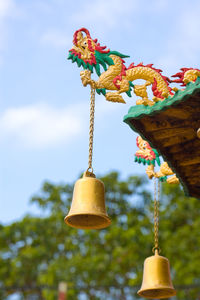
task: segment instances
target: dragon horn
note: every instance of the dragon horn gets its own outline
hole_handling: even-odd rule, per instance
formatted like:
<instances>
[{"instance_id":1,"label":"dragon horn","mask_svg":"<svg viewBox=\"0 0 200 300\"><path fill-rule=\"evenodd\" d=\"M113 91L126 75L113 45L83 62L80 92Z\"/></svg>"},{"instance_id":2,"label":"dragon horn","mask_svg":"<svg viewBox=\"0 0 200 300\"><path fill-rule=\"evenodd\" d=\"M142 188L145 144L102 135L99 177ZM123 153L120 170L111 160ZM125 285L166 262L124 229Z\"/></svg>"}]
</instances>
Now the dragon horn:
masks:
<instances>
[{"instance_id":1,"label":"dragon horn","mask_svg":"<svg viewBox=\"0 0 200 300\"><path fill-rule=\"evenodd\" d=\"M74 33L73 44L77 46L77 41L78 41L77 37L79 32L84 32L85 33L87 37L91 39L91 37L88 29L84 28L82 28L78 30Z\"/></svg>"}]
</instances>

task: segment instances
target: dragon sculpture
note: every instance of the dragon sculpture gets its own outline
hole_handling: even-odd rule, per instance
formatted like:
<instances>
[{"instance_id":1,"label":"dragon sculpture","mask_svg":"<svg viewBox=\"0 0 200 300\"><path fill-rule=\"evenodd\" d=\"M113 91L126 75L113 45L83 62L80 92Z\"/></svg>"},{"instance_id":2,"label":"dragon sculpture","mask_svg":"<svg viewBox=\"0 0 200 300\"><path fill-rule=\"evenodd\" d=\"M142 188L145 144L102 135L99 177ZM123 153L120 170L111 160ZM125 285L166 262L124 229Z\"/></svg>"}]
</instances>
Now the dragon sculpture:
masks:
<instances>
[{"instance_id":1,"label":"dragon sculpture","mask_svg":"<svg viewBox=\"0 0 200 300\"><path fill-rule=\"evenodd\" d=\"M84 71L80 73L81 79L84 86L90 85L99 94L103 94L108 101L123 103L126 103L121 94L125 92L130 97L132 96L132 92L134 92L136 96L140 97L136 102L137 105L153 106L156 102L161 101L173 95L179 89L176 87L172 88L168 85L171 83L178 83L184 86L188 83L197 79L200 75L200 70L192 68L182 68L181 71L174 75L172 80L167 77L162 75L162 70L154 68L153 64L143 65L143 63L135 64L131 63L129 67L125 66L124 58L130 57L117 51L112 51L105 46L101 46L97 39L92 39L89 31L85 28L81 28L74 33L73 42L73 46L69 53L68 59L72 60L73 64L75 61L79 67L83 67ZM166 181L169 183L179 183L178 179L166 162L160 163L158 152L150 146L148 142L139 137L137 139L137 145L139 148L135 155L135 161L148 165L146 172L150 178L156 177L162 181ZM91 79L91 74L95 71L99 78L97 81ZM153 97L149 99L147 87L151 86ZM144 80L144 84L139 85L132 83L138 79ZM160 170L155 173L155 162L160 166ZM172 175L171 178L167 176Z\"/></svg>"},{"instance_id":2,"label":"dragon sculpture","mask_svg":"<svg viewBox=\"0 0 200 300\"><path fill-rule=\"evenodd\" d=\"M152 177L159 178L159 180L163 182L165 181L170 184L175 183L179 183L179 180L168 165L166 161L161 164L159 156L157 150L152 148L147 141L143 140L141 136L138 136L136 140L137 145L139 149L135 154L135 162L142 163L145 165L148 165L146 171L147 174L150 179L154 178ZM155 172L155 162L160 168L159 172Z\"/></svg>"},{"instance_id":3,"label":"dragon sculpture","mask_svg":"<svg viewBox=\"0 0 200 300\"><path fill-rule=\"evenodd\" d=\"M150 105L151 106L157 102L174 95L174 92L178 90L176 87L171 88L168 83L182 83L183 86L191 81L195 81L200 74L200 69L184 68L178 73L171 77L177 77L179 79L171 80L167 77L162 75L162 71L153 67L153 64L143 65L143 63L136 65L133 63L127 68L124 63L125 63L124 58L130 57L117 51L110 51L110 49L106 49L106 46L101 46L96 39L92 39L89 32L86 28L81 28L74 33L73 46L71 50L69 50L69 57L67 58L77 63L78 67L82 66L84 70L80 73L82 82L85 87L88 84L95 88L98 94L103 94L106 98L106 100L114 102L125 103L125 102L121 94L124 92L130 97L132 96L132 90L137 96L141 97L136 101L136 104ZM153 96L151 100L149 99L147 87L151 85ZM95 71L99 78L97 81L91 80L91 74ZM144 84L138 85L132 83L138 79L144 80ZM101 67L104 69L102 73Z\"/></svg>"}]
</instances>

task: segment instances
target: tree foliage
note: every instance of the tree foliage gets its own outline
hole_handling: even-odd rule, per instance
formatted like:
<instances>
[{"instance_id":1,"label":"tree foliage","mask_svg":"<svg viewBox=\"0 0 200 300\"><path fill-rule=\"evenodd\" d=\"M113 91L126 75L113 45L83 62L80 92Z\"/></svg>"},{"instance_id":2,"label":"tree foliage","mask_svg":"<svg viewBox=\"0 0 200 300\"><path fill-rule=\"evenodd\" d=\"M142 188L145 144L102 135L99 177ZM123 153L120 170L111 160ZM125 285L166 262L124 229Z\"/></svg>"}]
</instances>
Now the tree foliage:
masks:
<instances>
[{"instance_id":1,"label":"tree foliage","mask_svg":"<svg viewBox=\"0 0 200 300\"><path fill-rule=\"evenodd\" d=\"M151 250L153 246L153 209L152 192L145 177L131 176L122 181L118 172L111 172L101 178L106 188L106 201L108 213L112 220L111 226L102 230L79 230L66 226L63 220L69 209L71 203L73 188L73 184L67 184L55 185L48 182L44 183L40 192L32 198L31 202L37 204L41 211L41 217L28 215L21 220L6 226L1 225L0 236L0 284L1 290L0 299L6 299L9 294L20 292L20 299L53 300L57 299L57 289L59 282L64 281L68 283L68 299L138 299L136 292L141 283L144 259L152 254ZM200 208L200 201L194 198L186 198L179 186L163 185L163 190L160 211L160 242L162 250L162 254L170 260L173 282L178 288L177 299L184 299L197 300L200 295L200 238L199 230L200 226L199 212Z\"/></svg>"}]
</instances>

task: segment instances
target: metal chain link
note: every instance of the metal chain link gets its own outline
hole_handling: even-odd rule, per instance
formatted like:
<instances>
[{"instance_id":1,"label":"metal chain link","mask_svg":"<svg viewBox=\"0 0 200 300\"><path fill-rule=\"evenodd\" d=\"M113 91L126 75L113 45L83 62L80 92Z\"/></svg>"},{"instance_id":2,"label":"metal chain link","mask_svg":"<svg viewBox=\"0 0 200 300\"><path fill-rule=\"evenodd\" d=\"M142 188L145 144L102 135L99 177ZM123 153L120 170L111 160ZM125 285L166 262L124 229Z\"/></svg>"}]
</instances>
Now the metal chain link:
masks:
<instances>
[{"instance_id":1,"label":"metal chain link","mask_svg":"<svg viewBox=\"0 0 200 300\"><path fill-rule=\"evenodd\" d=\"M160 191L160 183L158 179L158 191L157 188L157 178L154 177L154 245L153 252L155 253L156 249L160 254L159 241L159 209Z\"/></svg>"},{"instance_id":2,"label":"metal chain link","mask_svg":"<svg viewBox=\"0 0 200 300\"><path fill-rule=\"evenodd\" d=\"M92 164L93 150L93 144L94 126L94 122L95 104L95 89L91 87L90 107L90 118L89 135L89 152L88 163L88 167L87 171L91 170L92 174L93 172Z\"/></svg>"}]
</instances>

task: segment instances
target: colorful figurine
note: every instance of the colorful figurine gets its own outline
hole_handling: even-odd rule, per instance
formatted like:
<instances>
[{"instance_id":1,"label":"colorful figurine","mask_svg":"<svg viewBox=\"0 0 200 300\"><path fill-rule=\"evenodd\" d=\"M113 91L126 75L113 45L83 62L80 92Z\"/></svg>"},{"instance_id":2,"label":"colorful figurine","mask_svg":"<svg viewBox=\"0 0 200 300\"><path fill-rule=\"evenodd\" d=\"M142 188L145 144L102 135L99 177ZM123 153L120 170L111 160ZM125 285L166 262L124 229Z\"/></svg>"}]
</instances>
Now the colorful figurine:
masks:
<instances>
[{"instance_id":1,"label":"colorful figurine","mask_svg":"<svg viewBox=\"0 0 200 300\"><path fill-rule=\"evenodd\" d=\"M161 182L165 181L168 183L179 183L179 180L171 169L168 165L166 161L161 164L160 160L159 155L156 149L153 149L147 141L143 140L141 136L138 136L136 140L137 145L139 149L135 154L135 162L142 163L145 165L147 164L148 166L146 170L147 176L148 174L149 179L152 179L153 177L158 178ZM155 172L155 161L159 167L160 165L160 170L157 172ZM171 175L174 175L170 177L167 177Z\"/></svg>"},{"instance_id":2,"label":"colorful figurine","mask_svg":"<svg viewBox=\"0 0 200 300\"><path fill-rule=\"evenodd\" d=\"M111 51L104 46L101 46L97 41L97 39L92 39L88 30L84 28L81 28L74 33L73 46L69 53L69 57L67 58L77 63L78 67L82 66L85 70L80 73L82 82L84 86L89 85L96 89L97 93L105 95L106 100L114 102L125 103L125 102L121 94L124 92L130 97L132 96L131 92L133 91L136 95L140 97L136 102L136 104L150 105L151 106L157 102L174 95L173 91L177 91L177 88L171 88L168 83L181 83L184 85L190 81L195 81L200 74L200 69L187 68L181 69L183 71L171 76L176 77L180 79L171 80L167 77L162 75L162 71L153 67L153 64L144 65L141 63L137 65L132 64L127 68L124 63L125 63L124 58L129 57L128 55L124 55L117 51ZM91 80L91 74L95 70L99 78L97 81ZM145 81L143 85L137 85L133 84L133 80L141 79ZM152 100L149 99L147 87L151 85L153 96Z\"/></svg>"}]
</instances>

